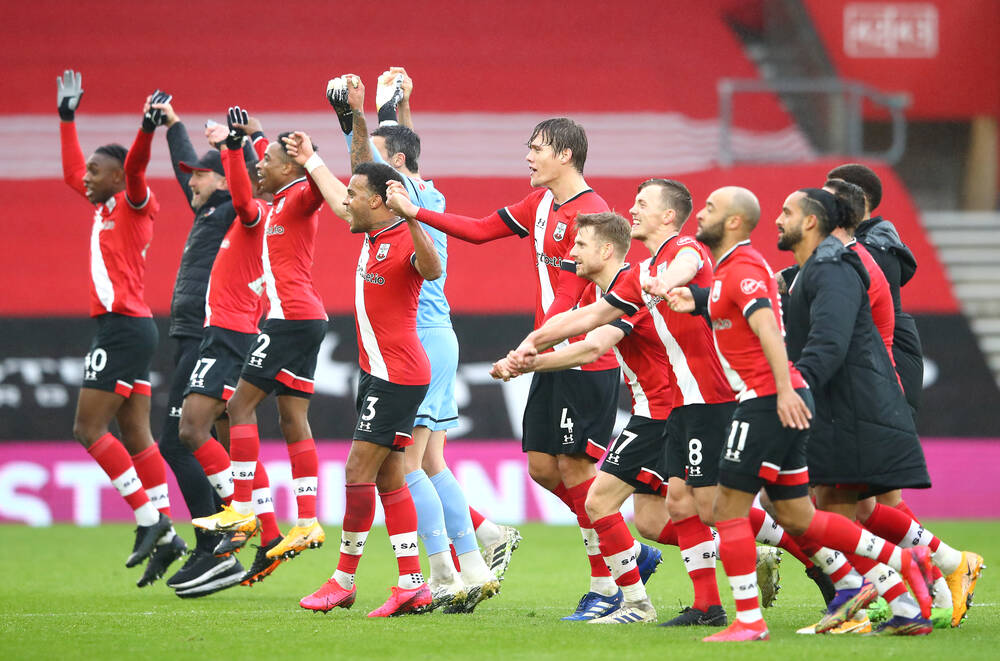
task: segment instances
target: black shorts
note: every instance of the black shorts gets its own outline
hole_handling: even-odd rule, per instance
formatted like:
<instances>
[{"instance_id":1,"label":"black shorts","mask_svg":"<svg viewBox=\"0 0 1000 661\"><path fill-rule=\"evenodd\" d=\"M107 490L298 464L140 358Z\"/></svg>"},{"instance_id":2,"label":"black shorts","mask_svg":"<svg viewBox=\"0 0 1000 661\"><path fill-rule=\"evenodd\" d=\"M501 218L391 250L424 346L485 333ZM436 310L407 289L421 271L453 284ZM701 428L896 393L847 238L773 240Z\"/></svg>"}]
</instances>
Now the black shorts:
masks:
<instances>
[{"instance_id":1,"label":"black shorts","mask_svg":"<svg viewBox=\"0 0 1000 661\"><path fill-rule=\"evenodd\" d=\"M234 392L248 354L258 337L256 334L244 333L218 327L211 326L204 328L204 334L198 350L198 358L189 376L187 386L184 391L184 397L191 393L196 393L225 401L229 400Z\"/></svg>"},{"instance_id":2,"label":"black shorts","mask_svg":"<svg viewBox=\"0 0 1000 661\"><path fill-rule=\"evenodd\" d=\"M261 333L257 335L245 360L240 377L265 392L310 398L314 390L314 376L319 348L325 336L328 325L327 320L293 320L269 319L263 324Z\"/></svg>"},{"instance_id":3,"label":"black shorts","mask_svg":"<svg viewBox=\"0 0 1000 661\"><path fill-rule=\"evenodd\" d=\"M522 450L540 452L551 455L584 453L596 461L600 460L611 437L616 419L620 374L620 368L598 371L569 370L533 374L523 418Z\"/></svg>"},{"instance_id":4,"label":"black shorts","mask_svg":"<svg viewBox=\"0 0 1000 661\"><path fill-rule=\"evenodd\" d=\"M127 398L133 393L151 396L150 367L158 341L158 330L152 318L128 316L116 313L106 313L96 317L98 328L85 359L82 387L112 392Z\"/></svg>"},{"instance_id":5,"label":"black shorts","mask_svg":"<svg viewBox=\"0 0 1000 661\"><path fill-rule=\"evenodd\" d=\"M413 443L412 434L416 413L428 390L428 385L405 385L395 384L372 375L362 370L359 379L356 406L358 418L353 436L354 440L367 441L399 452Z\"/></svg>"},{"instance_id":6,"label":"black shorts","mask_svg":"<svg viewBox=\"0 0 1000 661\"><path fill-rule=\"evenodd\" d=\"M637 493L666 496L666 420L659 420L633 415L618 437L610 443L600 469L601 471L612 475L635 488Z\"/></svg>"},{"instance_id":7,"label":"black shorts","mask_svg":"<svg viewBox=\"0 0 1000 661\"><path fill-rule=\"evenodd\" d=\"M717 485L719 460L733 413L736 408L736 401L712 404L692 404L674 408L669 416L667 426L667 476L684 479L687 484L695 488Z\"/></svg>"},{"instance_id":8,"label":"black shorts","mask_svg":"<svg viewBox=\"0 0 1000 661\"><path fill-rule=\"evenodd\" d=\"M750 399L739 403L729 427L719 470L719 485L749 493L756 493L764 486L772 500L782 500L802 497L808 494L807 446L810 430L799 430L782 426L776 410L777 395L771 395ZM811 410L815 411L812 395L806 387L795 390Z\"/></svg>"}]
</instances>

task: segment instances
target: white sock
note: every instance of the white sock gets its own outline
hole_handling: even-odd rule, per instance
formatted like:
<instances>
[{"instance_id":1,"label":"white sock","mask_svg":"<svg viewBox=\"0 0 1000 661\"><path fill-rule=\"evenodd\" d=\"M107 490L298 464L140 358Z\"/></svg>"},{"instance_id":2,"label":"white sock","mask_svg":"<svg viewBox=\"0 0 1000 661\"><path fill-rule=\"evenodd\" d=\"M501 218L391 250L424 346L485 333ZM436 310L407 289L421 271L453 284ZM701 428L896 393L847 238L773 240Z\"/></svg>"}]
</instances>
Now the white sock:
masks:
<instances>
[{"instance_id":1,"label":"white sock","mask_svg":"<svg viewBox=\"0 0 1000 661\"><path fill-rule=\"evenodd\" d=\"M476 528L475 533L477 540L481 546L498 543L503 540L504 536L502 529L498 525L485 518L478 528Z\"/></svg>"},{"instance_id":2,"label":"white sock","mask_svg":"<svg viewBox=\"0 0 1000 661\"><path fill-rule=\"evenodd\" d=\"M312 517L310 518L298 518L296 526L304 528L311 526L317 522L317 517Z\"/></svg>"},{"instance_id":3,"label":"white sock","mask_svg":"<svg viewBox=\"0 0 1000 661\"><path fill-rule=\"evenodd\" d=\"M955 549L941 541L937 550L931 554L932 561L945 575L949 575L958 569L962 562L962 552Z\"/></svg>"},{"instance_id":4,"label":"white sock","mask_svg":"<svg viewBox=\"0 0 1000 661\"><path fill-rule=\"evenodd\" d=\"M430 572L430 582L441 584L450 584L456 581L457 577L450 551L444 551L428 556Z\"/></svg>"},{"instance_id":5,"label":"white sock","mask_svg":"<svg viewBox=\"0 0 1000 661\"><path fill-rule=\"evenodd\" d=\"M400 575L398 581L398 587L409 590L416 589L425 582L422 572L417 572L415 573L411 573Z\"/></svg>"},{"instance_id":6,"label":"white sock","mask_svg":"<svg viewBox=\"0 0 1000 661\"><path fill-rule=\"evenodd\" d=\"M932 606L936 608L952 608L953 606L950 590L944 577L939 577L934 584L934 594Z\"/></svg>"},{"instance_id":7,"label":"white sock","mask_svg":"<svg viewBox=\"0 0 1000 661\"><path fill-rule=\"evenodd\" d=\"M618 592L619 588L611 576L605 577L590 577L590 591L606 596L613 596Z\"/></svg>"},{"instance_id":8,"label":"white sock","mask_svg":"<svg viewBox=\"0 0 1000 661\"><path fill-rule=\"evenodd\" d=\"M251 515L254 513L250 502L242 502L233 500L231 503L231 506L233 510L240 514L247 515Z\"/></svg>"},{"instance_id":9,"label":"white sock","mask_svg":"<svg viewBox=\"0 0 1000 661\"><path fill-rule=\"evenodd\" d=\"M160 514L158 510L150 503L147 502L134 511L137 525L142 526L151 526L158 522Z\"/></svg>"},{"instance_id":10,"label":"white sock","mask_svg":"<svg viewBox=\"0 0 1000 661\"><path fill-rule=\"evenodd\" d=\"M480 552L477 550L465 553L458 556L462 580L467 584L480 585L496 579L487 566ZM449 563L451 561L449 553Z\"/></svg>"},{"instance_id":11,"label":"white sock","mask_svg":"<svg viewBox=\"0 0 1000 661\"><path fill-rule=\"evenodd\" d=\"M334 573L332 577L343 589L350 590L354 585L354 574L349 574L338 569Z\"/></svg>"}]
</instances>

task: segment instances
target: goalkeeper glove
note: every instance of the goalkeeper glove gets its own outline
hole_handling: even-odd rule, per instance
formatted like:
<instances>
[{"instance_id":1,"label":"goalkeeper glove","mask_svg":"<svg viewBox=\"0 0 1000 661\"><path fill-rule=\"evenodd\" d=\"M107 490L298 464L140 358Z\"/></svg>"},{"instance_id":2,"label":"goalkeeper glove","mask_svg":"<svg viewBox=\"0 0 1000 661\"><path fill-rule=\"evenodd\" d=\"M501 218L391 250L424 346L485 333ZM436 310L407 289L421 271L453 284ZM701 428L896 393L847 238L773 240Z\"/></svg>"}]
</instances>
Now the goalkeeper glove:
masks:
<instances>
[{"instance_id":1,"label":"goalkeeper glove","mask_svg":"<svg viewBox=\"0 0 1000 661\"><path fill-rule=\"evenodd\" d=\"M57 99L58 103L57 107L60 118L64 121L73 121L75 117L75 111L78 106L83 93L82 84L82 75L72 70L65 70L61 78L57 77Z\"/></svg>"},{"instance_id":2,"label":"goalkeeper glove","mask_svg":"<svg viewBox=\"0 0 1000 661\"><path fill-rule=\"evenodd\" d=\"M403 97L402 83L404 78L400 73L391 78L387 76L380 76L377 87L376 96L376 103L378 110L379 125L397 125L397 107Z\"/></svg>"},{"instance_id":3,"label":"goalkeeper glove","mask_svg":"<svg viewBox=\"0 0 1000 661\"><path fill-rule=\"evenodd\" d=\"M327 92L327 98L332 108L335 110L342 130L345 135L350 135L353 130L353 110L350 106L348 100L348 92L345 79L341 76L328 81Z\"/></svg>"}]
</instances>

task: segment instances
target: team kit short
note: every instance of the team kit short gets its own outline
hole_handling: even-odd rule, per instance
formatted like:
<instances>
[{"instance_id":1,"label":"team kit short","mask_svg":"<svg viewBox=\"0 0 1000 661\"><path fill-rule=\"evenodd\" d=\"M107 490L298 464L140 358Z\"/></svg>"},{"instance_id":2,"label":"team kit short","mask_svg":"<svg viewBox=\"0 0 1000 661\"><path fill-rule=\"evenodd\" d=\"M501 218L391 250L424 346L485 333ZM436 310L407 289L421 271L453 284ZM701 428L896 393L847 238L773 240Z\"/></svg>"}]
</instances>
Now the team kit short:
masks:
<instances>
[{"instance_id":1,"label":"team kit short","mask_svg":"<svg viewBox=\"0 0 1000 661\"><path fill-rule=\"evenodd\" d=\"M258 337L254 334L240 332L213 326L204 328L204 334L199 347L198 358L189 377L188 383L183 396L194 393L226 401L230 399L235 390L248 354Z\"/></svg>"},{"instance_id":2,"label":"team kit short","mask_svg":"<svg viewBox=\"0 0 1000 661\"><path fill-rule=\"evenodd\" d=\"M667 421L654 419L633 415L624 429L609 445L600 470L617 478L635 488L636 493L666 496L667 476L666 435Z\"/></svg>"},{"instance_id":3,"label":"team kit short","mask_svg":"<svg viewBox=\"0 0 1000 661\"><path fill-rule=\"evenodd\" d=\"M395 384L372 375L362 370L359 379L356 405L358 416L353 439L373 443L397 451L401 451L413 443L412 434L413 422L419 406L426 396L428 389L428 385L405 385Z\"/></svg>"},{"instance_id":4,"label":"team kit short","mask_svg":"<svg viewBox=\"0 0 1000 661\"><path fill-rule=\"evenodd\" d=\"M810 430L800 430L783 426L777 413L777 394L745 400L738 405L730 423L720 462L719 485L749 493L757 493L763 486L772 500L784 500L808 496L807 446ZM808 388L798 388L797 392L811 411L815 410L813 398Z\"/></svg>"},{"instance_id":5,"label":"team kit short","mask_svg":"<svg viewBox=\"0 0 1000 661\"><path fill-rule=\"evenodd\" d=\"M667 423L667 464L669 477L685 479L686 484L694 488L713 486L718 483L718 473L719 459L733 413L736 408L736 402L727 402L712 404L691 404L673 408Z\"/></svg>"},{"instance_id":6,"label":"team kit short","mask_svg":"<svg viewBox=\"0 0 1000 661\"><path fill-rule=\"evenodd\" d=\"M620 368L598 371L568 370L533 374L523 418L522 450L540 452L551 455L570 454L585 454L597 462L604 455L607 443L611 437L616 419L620 377Z\"/></svg>"},{"instance_id":7,"label":"team kit short","mask_svg":"<svg viewBox=\"0 0 1000 661\"><path fill-rule=\"evenodd\" d=\"M458 426L458 412L454 394L459 350L457 338L451 327L417 327L417 334L428 358L431 368L431 380L426 395L420 404L412 426L426 426L431 432L450 429Z\"/></svg>"},{"instance_id":8,"label":"team kit short","mask_svg":"<svg viewBox=\"0 0 1000 661\"><path fill-rule=\"evenodd\" d=\"M289 395L310 398L314 390L313 380L319 349L325 336L328 325L327 320L293 320L267 319L255 339L246 357L240 377L265 392L274 392L279 396Z\"/></svg>"},{"instance_id":9,"label":"team kit short","mask_svg":"<svg viewBox=\"0 0 1000 661\"><path fill-rule=\"evenodd\" d=\"M150 367L159 337L157 327L151 317L133 317L115 313L106 313L96 317L98 328L85 359L82 387L112 392L127 398L133 393L151 396Z\"/></svg>"}]
</instances>

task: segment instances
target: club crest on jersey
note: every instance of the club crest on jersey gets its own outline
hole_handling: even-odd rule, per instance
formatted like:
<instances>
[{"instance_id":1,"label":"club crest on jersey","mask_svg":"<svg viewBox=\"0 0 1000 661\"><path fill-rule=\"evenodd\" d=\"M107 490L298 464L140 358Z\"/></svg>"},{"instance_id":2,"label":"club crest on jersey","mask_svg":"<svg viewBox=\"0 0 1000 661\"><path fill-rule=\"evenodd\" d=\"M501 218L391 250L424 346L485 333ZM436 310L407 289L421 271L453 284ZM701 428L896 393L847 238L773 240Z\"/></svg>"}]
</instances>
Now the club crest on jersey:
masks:
<instances>
[{"instance_id":1,"label":"club crest on jersey","mask_svg":"<svg viewBox=\"0 0 1000 661\"><path fill-rule=\"evenodd\" d=\"M556 226L553 233L553 239L557 241L561 241L565 236L565 234L567 227L566 223L562 222L557 222Z\"/></svg>"},{"instance_id":2,"label":"club crest on jersey","mask_svg":"<svg viewBox=\"0 0 1000 661\"><path fill-rule=\"evenodd\" d=\"M721 294L722 280L716 280L713 285L711 296L711 301L716 302L720 299Z\"/></svg>"},{"instance_id":3,"label":"club crest on jersey","mask_svg":"<svg viewBox=\"0 0 1000 661\"><path fill-rule=\"evenodd\" d=\"M390 248L390 244L386 243L380 244L376 254L376 259L379 261L383 261L387 256Z\"/></svg>"},{"instance_id":4,"label":"club crest on jersey","mask_svg":"<svg viewBox=\"0 0 1000 661\"><path fill-rule=\"evenodd\" d=\"M766 285L764 281L751 278L746 278L741 281L740 286L742 293L748 296L759 290L762 291L766 291Z\"/></svg>"}]
</instances>

